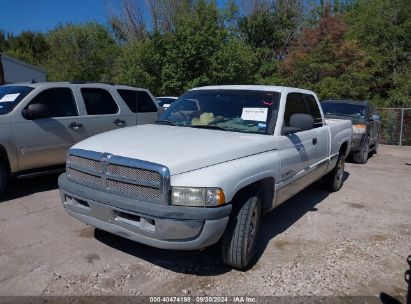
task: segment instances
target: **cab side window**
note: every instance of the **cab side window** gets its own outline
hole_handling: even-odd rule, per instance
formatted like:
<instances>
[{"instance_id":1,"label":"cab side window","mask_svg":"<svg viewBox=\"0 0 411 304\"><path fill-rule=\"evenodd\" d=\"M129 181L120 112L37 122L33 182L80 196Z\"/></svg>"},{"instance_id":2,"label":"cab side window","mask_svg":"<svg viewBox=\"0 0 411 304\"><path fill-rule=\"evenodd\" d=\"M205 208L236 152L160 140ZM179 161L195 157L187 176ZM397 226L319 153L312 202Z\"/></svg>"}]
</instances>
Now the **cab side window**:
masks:
<instances>
[{"instance_id":1,"label":"cab side window","mask_svg":"<svg viewBox=\"0 0 411 304\"><path fill-rule=\"evenodd\" d=\"M157 108L153 101L150 97L148 93L143 91L137 91L131 90L119 89L118 92L121 97L125 102L129 108L133 113L157 112Z\"/></svg>"},{"instance_id":2,"label":"cab side window","mask_svg":"<svg viewBox=\"0 0 411 304\"><path fill-rule=\"evenodd\" d=\"M42 104L48 107L49 117L63 117L78 116L78 112L75 100L73 94L72 90L69 88L51 88L45 90L41 92L35 97L32 100L26 107L27 110L29 106L33 104Z\"/></svg>"},{"instance_id":3,"label":"cab side window","mask_svg":"<svg viewBox=\"0 0 411 304\"><path fill-rule=\"evenodd\" d=\"M304 100L301 93L289 93L287 96L285 109L284 116L284 126L289 128L290 124L290 119L293 114L308 114Z\"/></svg>"},{"instance_id":4,"label":"cab side window","mask_svg":"<svg viewBox=\"0 0 411 304\"><path fill-rule=\"evenodd\" d=\"M314 96L309 94L303 94L305 100L307 104L309 114L314 118L314 128L323 126L323 122L320 110L316 100Z\"/></svg>"},{"instance_id":5,"label":"cab side window","mask_svg":"<svg viewBox=\"0 0 411 304\"><path fill-rule=\"evenodd\" d=\"M97 88L82 88L81 91L88 115L103 115L114 114L118 113L119 109L116 103L113 98L109 92L103 89Z\"/></svg>"},{"instance_id":6,"label":"cab side window","mask_svg":"<svg viewBox=\"0 0 411 304\"><path fill-rule=\"evenodd\" d=\"M137 109L138 113L153 112L157 112L157 108L153 101L150 97L148 93L144 91L139 91L138 94L138 100Z\"/></svg>"}]
</instances>

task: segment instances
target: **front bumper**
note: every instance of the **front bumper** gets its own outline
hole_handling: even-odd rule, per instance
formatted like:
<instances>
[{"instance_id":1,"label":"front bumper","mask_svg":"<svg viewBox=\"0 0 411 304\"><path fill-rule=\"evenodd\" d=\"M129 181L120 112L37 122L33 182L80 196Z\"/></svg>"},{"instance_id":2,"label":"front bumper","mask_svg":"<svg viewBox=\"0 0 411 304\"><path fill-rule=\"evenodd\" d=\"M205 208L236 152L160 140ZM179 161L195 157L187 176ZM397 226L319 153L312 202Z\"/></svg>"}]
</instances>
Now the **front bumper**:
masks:
<instances>
[{"instance_id":1,"label":"front bumper","mask_svg":"<svg viewBox=\"0 0 411 304\"><path fill-rule=\"evenodd\" d=\"M212 208L183 207L150 203L118 196L83 186L68 180L66 174L62 174L59 178L60 195L65 209L70 215L90 225L140 243L159 248L167 249L192 250L204 248L218 242L225 230L231 210L231 204L220 207Z\"/></svg>"}]
</instances>

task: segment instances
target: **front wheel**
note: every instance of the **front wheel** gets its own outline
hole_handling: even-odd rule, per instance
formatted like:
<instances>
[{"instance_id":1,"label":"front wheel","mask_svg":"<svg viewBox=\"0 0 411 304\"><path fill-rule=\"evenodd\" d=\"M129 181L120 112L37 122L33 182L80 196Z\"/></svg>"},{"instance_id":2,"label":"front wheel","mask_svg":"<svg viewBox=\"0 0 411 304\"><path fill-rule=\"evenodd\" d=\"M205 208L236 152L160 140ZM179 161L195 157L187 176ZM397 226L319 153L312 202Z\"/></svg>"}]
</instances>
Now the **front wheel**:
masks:
<instances>
[{"instance_id":1,"label":"front wheel","mask_svg":"<svg viewBox=\"0 0 411 304\"><path fill-rule=\"evenodd\" d=\"M241 197L236 201L233 202L234 208L232 216L231 216L226 230L222 238L222 258L224 263L229 266L237 268L245 268L250 265L254 258L256 250L257 236L258 238L261 216L261 204L257 195L249 195Z\"/></svg>"},{"instance_id":2,"label":"front wheel","mask_svg":"<svg viewBox=\"0 0 411 304\"><path fill-rule=\"evenodd\" d=\"M345 162L345 158L343 154L340 154L338 158L337 163L334 169L326 175L323 178L323 183L326 189L333 192L340 190L343 184L344 172Z\"/></svg>"},{"instance_id":3,"label":"front wheel","mask_svg":"<svg viewBox=\"0 0 411 304\"><path fill-rule=\"evenodd\" d=\"M367 163L369 156L370 151L369 142L369 138L368 136L361 148L360 152L353 154L353 159L356 163L363 164Z\"/></svg>"}]
</instances>

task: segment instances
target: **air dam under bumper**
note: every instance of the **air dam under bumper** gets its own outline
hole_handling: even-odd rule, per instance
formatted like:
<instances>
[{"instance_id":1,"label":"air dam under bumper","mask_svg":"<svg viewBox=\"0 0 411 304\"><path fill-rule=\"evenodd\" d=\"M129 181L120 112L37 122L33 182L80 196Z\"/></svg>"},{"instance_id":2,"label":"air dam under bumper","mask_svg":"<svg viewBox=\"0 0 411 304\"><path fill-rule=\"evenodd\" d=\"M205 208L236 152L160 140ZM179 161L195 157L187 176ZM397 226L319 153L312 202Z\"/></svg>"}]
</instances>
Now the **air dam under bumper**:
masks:
<instances>
[{"instance_id":1,"label":"air dam under bumper","mask_svg":"<svg viewBox=\"0 0 411 304\"><path fill-rule=\"evenodd\" d=\"M90 225L134 241L158 248L184 250L192 250L204 248L218 242L225 230L231 210L231 204L216 208L183 207L150 203L137 200L129 199L100 191L69 181L66 174L62 174L59 178L60 196L66 211L72 216Z\"/></svg>"}]
</instances>

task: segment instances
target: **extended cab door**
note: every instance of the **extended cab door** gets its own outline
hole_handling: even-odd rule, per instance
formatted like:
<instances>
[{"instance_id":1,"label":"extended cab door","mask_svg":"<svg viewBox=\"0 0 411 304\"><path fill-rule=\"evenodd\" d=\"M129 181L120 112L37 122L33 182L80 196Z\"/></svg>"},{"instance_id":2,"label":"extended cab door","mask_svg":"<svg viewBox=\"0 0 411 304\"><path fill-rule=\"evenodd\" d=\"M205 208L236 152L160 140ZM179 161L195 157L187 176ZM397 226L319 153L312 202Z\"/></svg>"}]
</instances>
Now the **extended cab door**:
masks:
<instances>
[{"instance_id":1,"label":"extended cab door","mask_svg":"<svg viewBox=\"0 0 411 304\"><path fill-rule=\"evenodd\" d=\"M72 91L69 87L58 87L45 89L40 92L32 99L22 106L24 109L15 114L15 139L19 163L19 171L26 170L57 165L64 164L67 152L70 147L76 143L86 138L86 132L79 120L77 104ZM48 109L48 113L47 117L40 118L32 117L24 117L23 112L28 109L30 105L45 105Z\"/></svg>"},{"instance_id":2,"label":"extended cab door","mask_svg":"<svg viewBox=\"0 0 411 304\"><path fill-rule=\"evenodd\" d=\"M329 154L330 148L330 138L329 127L326 125L321 112L319 103L315 97L311 94L302 94L304 99L306 103L308 113L313 116L314 120L314 128L315 136L313 139L315 142L315 150L313 154L313 158L310 164L312 172L311 171L313 179L318 179L324 175L327 168Z\"/></svg>"},{"instance_id":3,"label":"extended cab door","mask_svg":"<svg viewBox=\"0 0 411 304\"><path fill-rule=\"evenodd\" d=\"M277 202L278 204L283 202L313 182L312 174L312 167L320 158L317 145L320 139L325 141L326 137L321 138L317 128L313 127L312 129L302 131L298 131L287 134L283 131L279 144L279 150L281 162L281 179L278 191ZM283 130L287 130L287 127L290 127L290 119L293 114L309 114L303 94L299 93L288 93L285 106L283 126Z\"/></svg>"}]
</instances>

